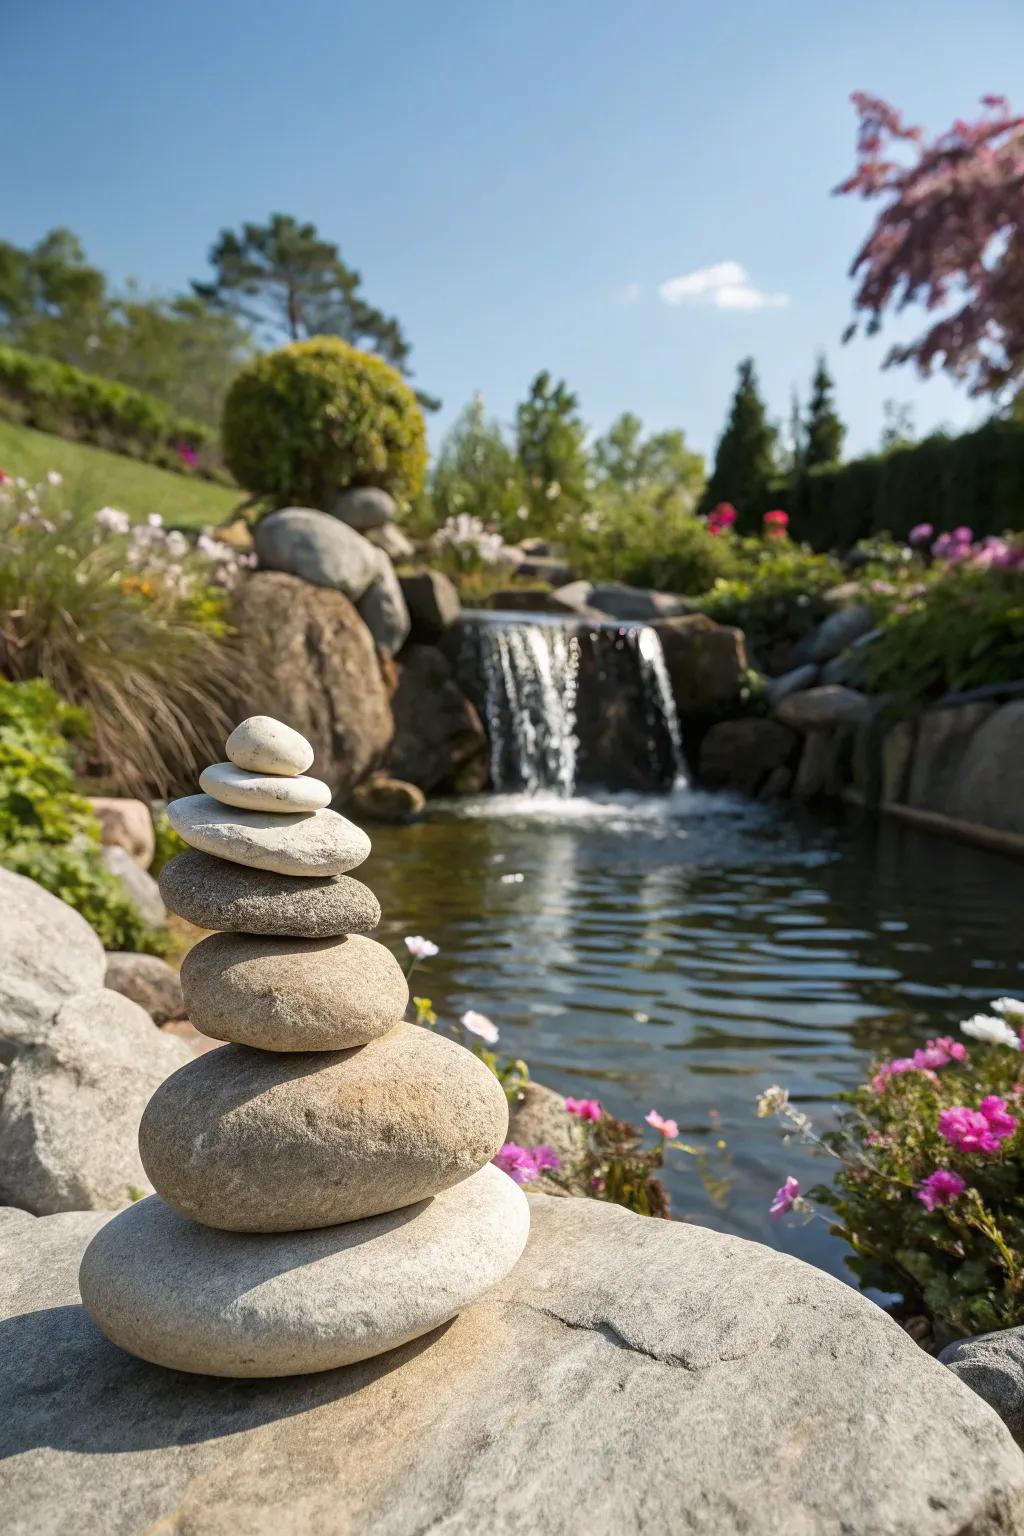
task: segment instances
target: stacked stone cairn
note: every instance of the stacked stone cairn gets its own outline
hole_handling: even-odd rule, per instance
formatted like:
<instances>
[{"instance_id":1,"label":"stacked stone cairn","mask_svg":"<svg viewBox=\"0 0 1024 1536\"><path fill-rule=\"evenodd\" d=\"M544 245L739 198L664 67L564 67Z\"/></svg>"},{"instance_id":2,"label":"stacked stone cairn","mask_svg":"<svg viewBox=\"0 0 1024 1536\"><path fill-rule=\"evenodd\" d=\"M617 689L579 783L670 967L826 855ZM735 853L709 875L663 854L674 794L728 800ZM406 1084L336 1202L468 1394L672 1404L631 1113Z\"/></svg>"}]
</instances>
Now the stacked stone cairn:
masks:
<instances>
[{"instance_id":1,"label":"stacked stone cairn","mask_svg":"<svg viewBox=\"0 0 1024 1536\"><path fill-rule=\"evenodd\" d=\"M80 1285L84 1305L107 1338L143 1360L186 1371L230 1377L274 1377L334 1368L389 1350L440 1327L503 1278L517 1261L528 1236L530 1210L521 1190L489 1161L507 1137L507 1105L499 1082L473 1054L445 1037L403 1021L409 991L401 967L388 950L367 936L381 916L371 891L346 874L371 852L366 833L328 807L329 788L306 774L314 755L304 737L269 717L252 717L227 739L228 761L206 768L199 780L204 793L172 802L168 818L190 848L166 865L160 885L169 908L213 933L190 951L181 970L185 1000L195 1029L226 1043L182 1067L161 1085L144 1111L139 1140L142 1162L156 1192L116 1215L96 1236L81 1262Z\"/></svg>"}]
</instances>

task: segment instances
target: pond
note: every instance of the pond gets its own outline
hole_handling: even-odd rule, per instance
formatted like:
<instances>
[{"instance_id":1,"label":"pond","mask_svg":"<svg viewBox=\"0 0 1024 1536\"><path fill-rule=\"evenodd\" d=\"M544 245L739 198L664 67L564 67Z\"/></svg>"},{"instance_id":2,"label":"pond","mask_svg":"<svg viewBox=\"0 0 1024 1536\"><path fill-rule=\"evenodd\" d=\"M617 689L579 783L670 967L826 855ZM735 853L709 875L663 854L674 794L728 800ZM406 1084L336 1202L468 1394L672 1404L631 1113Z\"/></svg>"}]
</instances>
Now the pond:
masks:
<instances>
[{"instance_id":1,"label":"pond","mask_svg":"<svg viewBox=\"0 0 1024 1536\"><path fill-rule=\"evenodd\" d=\"M671 1153L667 1175L674 1215L780 1247L845 1278L845 1247L818 1218L802 1225L768 1219L771 1194L788 1173L807 1185L827 1176L828 1162L795 1141L783 1146L777 1121L756 1119L753 1101L770 1083L782 1083L820 1127L830 1122L836 1092L861 1080L870 1057L881 1048L899 1054L931 1035L949 1032L994 996L1021 993L1023 983L1024 883L1014 862L892 822L846 813L827 819L680 788L667 797L609 797L605 801L498 795L438 806L417 825L373 828L374 851L364 870L385 911L378 937L404 956L403 935L424 934L442 951L416 971L415 986L449 1022L474 1007L499 1025L501 1053L526 1058L533 1076L564 1093L599 1097L614 1115L639 1123L652 1106L679 1120L681 1138L706 1152L702 1169L685 1153Z\"/></svg>"}]
</instances>

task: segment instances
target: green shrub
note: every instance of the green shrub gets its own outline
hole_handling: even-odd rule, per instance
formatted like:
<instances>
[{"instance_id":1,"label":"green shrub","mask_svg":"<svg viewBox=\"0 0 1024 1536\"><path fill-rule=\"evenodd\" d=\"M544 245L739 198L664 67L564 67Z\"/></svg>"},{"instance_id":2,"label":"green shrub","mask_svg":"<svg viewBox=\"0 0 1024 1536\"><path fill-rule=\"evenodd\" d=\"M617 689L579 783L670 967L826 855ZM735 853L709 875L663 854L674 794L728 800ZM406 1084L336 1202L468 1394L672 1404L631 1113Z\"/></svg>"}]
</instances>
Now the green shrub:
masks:
<instances>
[{"instance_id":1,"label":"green shrub","mask_svg":"<svg viewBox=\"0 0 1024 1536\"><path fill-rule=\"evenodd\" d=\"M217 475L217 466L210 462L211 434L201 424L178 416L157 398L52 359L0 346L0 414L55 435L88 442L171 469Z\"/></svg>"},{"instance_id":2,"label":"green shrub","mask_svg":"<svg viewBox=\"0 0 1024 1536\"><path fill-rule=\"evenodd\" d=\"M716 621L744 629L751 652L763 667L776 647L790 644L804 637L831 612L824 595L844 579L841 564L829 556L818 554L786 538L734 540L723 536L721 542L733 545L739 574L719 581L700 599L700 608Z\"/></svg>"},{"instance_id":3,"label":"green shrub","mask_svg":"<svg viewBox=\"0 0 1024 1536\"><path fill-rule=\"evenodd\" d=\"M692 513L687 496L666 497L653 487L634 492L603 486L596 492L592 506L559 534L567 549L569 563L579 576L598 582L613 580L683 594L700 593L731 573L734 567L732 541L712 535L705 524Z\"/></svg>"},{"instance_id":4,"label":"green shrub","mask_svg":"<svg viewBox=\"0 0 1024 1536\"><path fill-rule=\"evenodd\" d=\"M335 493L348 486L378 486L404 501L420 491L427 462L424 420L412 390L390 365L333 337L318 337L259 356L243 368L227 393L221 434L227 463L241 485L278 506L292 503L324 508Z\"/></svg>"},{"instance_id":5,"label":"green shrub","mask_svg":"<svg viewBox=\"0 0 1024 1536\"><path fill-rule=\"evenodd\" d=\"M167 936L147 926L119 883L101 861L99 825L86 800L75 793L71 759L71 740L88 735L87 716L61 703L49 685L42 681L14 684L0 679L0 865L30 878L74 907L93 926L105 948L164 953Z\"/></svg>"},{"instance_id":6,"label":"green shrub","mask_svg":"<svg viewBox=\"0 0 1024 1536\"><path fill-rule=\"evenodd\" d=\"M193 552L183 534L163 530L159 518L130 526L126 515L110 507L94 512L79 504L58 481L32 488L7 479L0 486L0 671L17 682L40 677L51 683L59 697L85 710L92 725L88 764L110 780L114 788L150 798L192 778L227 725L226 704L231 695L232 664L225 640L225 592L214 579L226 579L237 569L226 546L200 539L208 554Z\"/></svg>"},{"instance_id":7,"label":"green shrub","mask_svg":"<svg viewBox=\"0 0 1024 1536\"><path fill-rule=\"evenodd\" d=\"M928 1041L909 1057L874 1063L868 1084L838 1096L845 1105L838 1127L819 1136L781 1088L772 1088L759 1100L758 1113L780 1113L787 1126L840 1161L833 1184L813 1187L807 1194L832 1212L832 1229L854 1249L847 1262L864 1287L899 1294L909 1311L927 1314L939 1345L952 1338L1024 1324L1024 1144L1019 1030L1024 1024L1024 1001L999 999L991 1016L977 1016L962 1025L972 1044L948 1037ZM775 1212L806 1205L792 1180L776 1196Z\"/></svg>"}]
</instances>

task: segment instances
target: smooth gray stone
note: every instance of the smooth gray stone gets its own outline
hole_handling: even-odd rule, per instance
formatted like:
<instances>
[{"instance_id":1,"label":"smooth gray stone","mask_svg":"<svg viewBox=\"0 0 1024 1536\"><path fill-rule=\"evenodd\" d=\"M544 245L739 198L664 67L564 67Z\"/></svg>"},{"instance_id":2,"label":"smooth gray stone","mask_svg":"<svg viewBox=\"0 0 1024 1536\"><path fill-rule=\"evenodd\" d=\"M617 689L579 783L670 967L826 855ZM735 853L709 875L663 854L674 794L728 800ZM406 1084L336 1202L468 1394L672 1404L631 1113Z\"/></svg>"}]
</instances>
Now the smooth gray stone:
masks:
<instances>
[{"instance_id":1,"label":"smooth gray stone","mask_svg":"<svg viewBox=\"0 0 1024 1536\"><path fill-rule=\"evenodd\" d=\"M146 1011L156 1024L161 1024L169 1020L184 1018L186 1013L179 974L165 961L154 955L132 952L108 952L106 956L106 971L104 983L107 988L128 998Z\"/></svg>"},{"instance_id":2,"label":"smooth gray stone","mask_svg":"<svg viewBox=\"0 0 1024 1536\"><path fill-rule=\"evenodd\" d=\"M348 1222L409 1205L467 1178L495 1155L507 1137L508 1105L498 1080L479 1059L453 1040L412 1024L398 1023L392 1030L360 1047L340 1052L272 1053L229 1044L208 1052L168 1079L150 1099L139 1127L139 1153L154 1188L179 1214L212 1227L238 1232L285 1232Z\"/></svg>"},{"instance_id":3,"label":"smooth gray stone","mask_svg":"<svg viewBox=\"0 0 1024 1536\"><path fill-rule=\"evenodd\" d=\"M307 814L328 807L332 797L330 787L321 780L304 775L285 776L278 774L250 772L230 762L210 765L201 772L199 781L201 789L221 804L261 812L284 814Z\"/></svg>"},{"instance_id":4,"label":"smooth gray stone","mask_svg":"<svg viewBox=\"0 0 1024 1536\"><path fill-rule=\"evenodd\" d=\"M196 926L205 929L285 937L323 938L371 932L380 923L381 909L372 891L360 882L345 875L302 879L269 871L248 869L190 848L169 861L159 875L159 887L169 909Z\"/></svg>"},{"instance_id":5,"label":"smooth gray stone","mask_svg":"<svg viewBox=\"0 0 1024 1536\"><path fill-rule=\"evenodd\" d=\"M395 563L410 561L415 558L415 546L412 541L396 523L387 523L376 528L364 530L364 538L382 551Z\"/></svg>"},{"instance_id":6,"label":"smooth gray stone","mask_svg":"<svg viewBox=\"0 0 1024 1536\"><path fill-rule=\"evenodd\" d=\"M171 825L191 847L248 868L301 877L338 875L360 865L371 852L370 840L363 830L333 810L321 810L307 814L285 814L249 811L225 806L207 794L199 794L171 801L166 810Z\"/></svg>"},{"instance_id":7,"label":"smooth gray stone","mask_svg":"<svg viewBox=\"0 0 1024 1536\"><path fill-rule=\"evenodd\" d=\"M403 1017L409 998L409 986L399 963L388 949L371 939L357 935L320 940L276 938L217 932L191 949L182 963L181 980L189 1018L197 1029L214 1039L271 1051L337 1051L360 1045L387 1032Z\"/></svg>"},{"instance_id":8,"label":"smooth gray stone","mask_svg":"<svg viewBox=\"0 0 1024 1536\"><path fill-rule=\"evenodd\" d=\"M375 487L354 487L342 491L333 498L328 509L331 515L362 533L383 527L396 518L398 509L394 498L385 490Z\"/></svg>"},{"instance_id":9,"label":"smooth gray stone","mask_svg":"<svg viewBox=\"0 0 1024 1536\"><path fill-rule=\"evenodd\" d=\"M960 1340L945 1347L938 1356L939 1360L998 1413L1018 1443L1024 1445L1024 1327L1015 1327Z\"/></svg>"},{"instance_id":10,"label":"smooth gray stone","mask_svg":"<svg viewBox=\"0 0 1024 1536\"><path fill-rule=\"evenodd\" d=\"M768 704L773 707L792 694L806 690L814 686L819 677L819 667L811 663L792 669L781 675L770 679L767 683L765 693Z\"/></svg>"},{"instance_id":11,"label":"smooth gray stone","mask_svg":"<svg viewBox=\"0 0 1024 1536\"><path fill-rule=\"evenodd\" d=\"M242 721L229 735L225 748L228 759L240 769L258 773L293 777L307 772L314 759L314 748L297 730L267 715L253 715Z\"/></svg>"},{"instance_id":12,"label":"smooth gray stone","mask_svg":"<svg viewBox=\"0 0 1024 1536\"><path fill-rule=\"evenodd\" d=\"M774 718L787 726L807 731L845 726L856 726L864 723L870 718L871 706L865 695L849 688L834 684L817 686L798 692L788 694L774 709Z\"/></svg>"},{"instance_id":13,"label":"smooth gray stone","mask_svg":"<svg viewBox=\"0 0 1024 1536\"><path fill-rule=\"evenodd\" d=\"M377 558L379 551L351 527L322 511L303 508L288 508L263 518L255 528L255 546L261 569L289 573L315 585L335 589L356 604L378 575Z\"/></svg>"},{"instance_id":14,"label":"smooth gray stone","mask_svg":"<svg viewBox=\"0 0 1024 1536\"><path fill-rule=\"evenodd\" d=\"M406 1209L339 1226L273 1236L247 1237L213 1231L179 1217L157 1197L138 1203L99 1232L84 1255L79 1277L83 1303L103 1333L123 1349L153 1363L202 1374L235 1377L276 1377L333 1369L389 1351L441 1326L504 1278L521 1254L529 1233L529 1204L519 1187L490 1163L456 1187Z\"/></svg>"},{"instance_id":15,"label":"smooth gray stone","mask_svg":"<svg viewBox=\"0 0 1024 1536\"><path fill-rule=\"evenodd\" d=\"M65 1536L117 1536L164 1529L185 1536L568 1536L739 1536L1020 1536L1024 1528L1024 1459L996 1414L868 1300L821 1271L762 1246L685 1223L643 1218L601 1201L531 1196L532 1231L525 1253L506 1279L444 1329L392 1353L330 1373L253 1383L183 1375L136 1361L103 1339L80 1305L76 1277L80 1256L102 1216L77 1214L35 1219L0 1210L0 1500L6 1536ZM227 1254L268 1241L208 1234ZM193 1287L191 1273L171 1304L184 1307Z\"/></svg>"},{"instance_id":16,"label":"smooth gray stone","mask_svg":"<svg viewBox=\"0 0 1024 1536\"><path fill-rule=\"evenodd\" d=\"M0 966L0 1062L10 1061L20 1048L45 1035L63 999L79 991L103 986L106 962L102 944L90 925L77 911L30 879L0 868L0 930L3 950Z\"/></svg>"},{"instance_id":17,"label":"smooth gray stone","mask_svg":"<svg viewBox=\"0 0 1024 1536\"><path fill-rule=\"evenodd\" d=\"M379 651L388 656L394 656L402 647L410 632L411 622L403 591L388 555L378 548L375 552L377 557L377 576L357 604L357 611L369 630Z\"/></svg>"},{"instance_id":18,"label":"smooth gray stone","mask_svg":"<svg viewBox=\"0 0 1024 1536\"><path fill-rule=\"evenodd\" d=\"M152 1191L139 1156L137 1136L140 1117L155 1088L193 1055L184 1042L159 1030L145 1010L117 992L98 988L63 1002L43 1041L25 1048L0 1078L0 1202L21 1206L38 1214L85 1209L110 1209Z\"/></svg>"},{"instance_id":19,"label":"smooth gray stone","mask_svg":"<svg viewBox=\"0 0 1024 1536\"><path fill-rule=\"evenodd\" d=\"M126 849L118 845L106 845L101 850L101 857L107 868L123 887L126 897L136 908L143 920L152 927L161 927L165 921L166 913L157 883L149 873L141 867Z\"/></svg>"}]
</instances>

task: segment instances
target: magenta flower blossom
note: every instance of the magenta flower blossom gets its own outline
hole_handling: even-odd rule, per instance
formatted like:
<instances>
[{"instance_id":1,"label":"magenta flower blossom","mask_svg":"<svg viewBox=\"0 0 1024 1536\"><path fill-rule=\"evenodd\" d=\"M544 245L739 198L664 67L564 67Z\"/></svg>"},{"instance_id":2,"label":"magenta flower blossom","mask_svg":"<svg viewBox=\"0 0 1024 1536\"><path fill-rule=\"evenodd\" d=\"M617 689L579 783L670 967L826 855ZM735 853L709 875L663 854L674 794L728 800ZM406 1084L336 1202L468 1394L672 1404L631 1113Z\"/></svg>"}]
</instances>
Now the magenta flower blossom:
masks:
<instances>
[{"instance_id":1,"label":"magenta flower blossom","mask_svg":"<svg viewBox=\"0 0 1024 1536\"><path fill-rule=\"evenodd\" d=\"M897 1058L887 1063L882 1063L871 1082L871 1086L876 1095L884 1092L890 1077L916 1070L932 1072L954 1061L963 1061L967 1059L967 1051L963 1044L948 1036L927 1040L924 1047L916 1049L911 1057Z\"/></svg>"},{"instance_id":2,"label":"magenta flower blossom","mask_svg":"<svg viewBox=\"0 0 1024 1536\"><path fill-rule=\"evenodd\" d=\"M938 1207L949 1205L963 1193L966 1187L965 1180L958 1174L950 1170L938 1169L922 1181L916 1192L916 1198L922 1202L929 1213Z\"/></svg>"},{"instance_id":3,"label":"magenta flower blossom","mask_svg":"<svg viewBox=\"0 0 1024 1536\"><path fill-rule=\"evenodd\" d=\"M925 522L914 526L909 532L908 541L911 546L917 547L927 543L933 538L934 528L932 524Z\"/></svg>"},{"instance_id":4,"label":"magenta flower blossom","mask_svg":"<svg viewBox=\"0 0 1024 1536\"><path fill-rule=\"evenodd\" d=\"M493 1159L494 1164L521 1186L535 1182L543 1169L558 1169L562 1164L550 1145L542 1144L532 1150L512 1142L507 1142L499 1150Z\"/></svg>"},{"instance_id":5,"label":"magenta flower blossom","mask_svg":"<svg viewBox=\"0 0 1024 1536\"><path fill-rule=\"evenodd\" d=\"M769 1210L770 1215L777 1218L794 1208L799 1198L800 1192L800 1183L794 1176L788 1176L783 1185L777 1190Z\"/></svg>"},{"instance_id":6,"label":"magenta flower blossom","mask_svg":"<svg viewBox=\"0 0 1024 1536\"><path fill-rule=\"evenodd\" d=\"M578 1099L567 1095L565 1102L565 1106L568 1113L581 1119L595 1122L600 1120L602 1116L602 1108L600 1102L595 1099Z\"/></svg>"},{"instance_id":7,"label":"magenta flower blossom","mask_svg":"<svg viewBox=\"0 0 1024 1536\"><path fill-rule=\"evenodd\" d=\"M540 1144L533 1149L533 1155L535 1163L540 1172L546 1169L557 1170L561 1167L560 1159L550 1144Z\"/></svg>"},{"instance_id":8,"label":"magenta flower blossom","mask_svg":"<svg viewBox=\"0 0 1024 1536\"><path fill-rule=\"evenodd\" d=\"M1005 1100L996 1096L989 1096L982 1100L977 1111L965 1106L955 1106L941 1112L938 1121L939 1133L957 1149L966 1152L996 1153L999 1149L1001 1142L1014 1134L1017 1124L1015 1117L1010 1114Z\"/></svg>"},{"instance_id":9,"label":"magenta flower blossom","mask_svg":"<svg viewBox=\"0 0 1024 1536\"><path fill-rule=\"evenodd\" d=\"M659 1132L666 1139L675 1139L678 1135L678 1125L675 1120L663 1118L657 1110L652 1109L645 1118L646 1123L650 1125Z\"/></svg>"}]
</instances>

